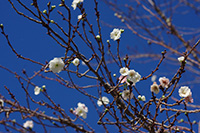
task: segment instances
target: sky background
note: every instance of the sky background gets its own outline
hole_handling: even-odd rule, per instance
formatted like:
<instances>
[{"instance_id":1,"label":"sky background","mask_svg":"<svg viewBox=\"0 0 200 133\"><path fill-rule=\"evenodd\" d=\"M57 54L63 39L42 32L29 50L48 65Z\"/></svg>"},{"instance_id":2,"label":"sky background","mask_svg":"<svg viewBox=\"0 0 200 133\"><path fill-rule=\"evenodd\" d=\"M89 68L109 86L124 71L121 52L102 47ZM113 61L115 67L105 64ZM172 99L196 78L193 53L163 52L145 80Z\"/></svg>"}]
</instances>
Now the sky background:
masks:
<instances>
[{"instance_id":1,"label":"sky background","mask_svg":"<svg viewBox=\"0 0 200 133\"><path fill-rule=\"evenodd\" d=\"M0 23L3 23L6 34L8 34L9 39L16 51L23 56L33 59L45 64L45 61L49 61L55 57L60 57L64 55L65 50L57 45L46 33L46 29L40 25L30 21L23 17L18 15L12 8L8 1L4 0L0 0ZM144 47L146 42L136 37L114 16L114 13L104 2L100 1L98 6L100 13L101 22L102 29L103 41L106 45L106 40L110 39L110 33L113 29L115 27L125 28L125 32L122 35L120 43L120 53L122 57L126 54L132 55L137 53L160 53L165 49L156 45ZM67 88L54 81L49 81L38 76L31 81L38 86L46 85L48 94L56 103L61 105L72 118L76 118L69 113L69 109L76 107L78 102L85 103L89 110L87 119L84 120L94 129L98 132L102 132L104 131L102 127L97 125L98 117L93 104L90 99L84 96L75 90ZM41 66L29 62L18 58L15 55L7 44L5 37L0 34L0 65L6 67L24 77L22 71L24 68L29 76L33 75L35 71L41 70ZM0 68L0 94L8 98L10 98L7 92L4 88L4 84L14 93L22 105L26 106L25 94L15 76ZM147 76L156 66L159 60L153 60L149 61L144 59L134 59L131 64L131 68L134 69L143 76ZM179 64L177 63L171 67L168 60L168 63L163 63L160 68L158 73L155 74L159 77L162 76L170 77L179 69ZM84 5L89 21L94 25L94 29L98 35L96 23L96 17L94 11L94 2L91 0L85 0ZM149 88L152 82L149 78L148 80L137 83L135 87L139 88L141 94L145 95L147 100L151 97ZM187 19L183 17L175 17L174 22L178 24L199 26L198 22L190 21L194 16L190 15L184 17L191 18L191 19ZM57 0L51 0L52 4L57 6L52 14L52 19L57 22L64 24L62 21L62 17L58 15L57 10L62 10L61 7L58 7L59 3ZM194 104L199 104L199 84L195 84L191 87L193 92ZM81 52L89 58L90 52L85 47L79 38L75 38L76 43L77 42ZM88 80L80 79L73 76L73 81L81 86L88 84L95 84L96 82L92 80ZM36 101L42 100L40 99L46 100L42 94L36 96L33 94L34 87L30 85L29 92ZM80 11L77 9L74 11L71 6L72 14L72 20L73 24L76 24L78 15L80 15ZM115 79L120 76L118 67L114 64L109 64L112 73L117 75ZM180 82L185 86L184 81L192 81L192 74L186 72L187 76L182 78ZM20 123L24 123L27 120L21 120L21 116L13 113L10 117ZM98 97L97 88L87 89L87 92ZM48 1L45 0L40 3L40 9L44 10ZM111 40L111 49L116 52L117 43ZM198 114L191 115L191 120L199 121L200 117ZM34 125L34 130L37 132L41 132L41 125ZM116 127L108 126L109 130L114 132L117 131ZM67 75L66 72L61 72L60 75L67 79ZM87 69L84 65L80 65L80 70L83 71ZM103 92L102 96L108 96L111 102L113 98ZM35 104L31 104L32 109L38 108ZM55 77L53 73L48 73L45 75ZM177 91L174 93L174 97L179 98ZM16 6L20 11L24 12L25 10L17 6ZM76 70L76 69L72 64L69 69ZM51 129L48 131L54 132L60 129ZM71 1L66 0L66 4L71 5ZM0 124L0 131L5 131L4 129ZM98 107L100 113L103 109L103 107ZM29 0L25 3L31 6ZM0 118L4 117L4 114L0 114ZM39 109L46 111L46 108L41 108ZM197 124L193 127L197 130ZM143 61L148 61L145 65ZM51 111L48 111L49 115L51 115ZM162 120L162 115L158 118ZM74 130L69 128L69 132ZM106 24L112 25L108 27ZM98 101L94 100L95 104ZM158 97L162 95L159 93Z\"/></svg>"}]
</instances>

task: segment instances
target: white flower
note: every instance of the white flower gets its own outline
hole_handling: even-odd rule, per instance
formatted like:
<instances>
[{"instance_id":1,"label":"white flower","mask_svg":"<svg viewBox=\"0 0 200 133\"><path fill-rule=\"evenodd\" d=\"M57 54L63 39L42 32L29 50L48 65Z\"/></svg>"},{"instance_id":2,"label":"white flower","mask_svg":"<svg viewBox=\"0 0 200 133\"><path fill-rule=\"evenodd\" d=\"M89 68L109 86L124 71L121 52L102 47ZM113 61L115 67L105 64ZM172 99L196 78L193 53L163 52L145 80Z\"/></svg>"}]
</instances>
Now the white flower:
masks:
<instances>
[{"instance_id":1,"label":"white flower","mask_svg":"<svg viewBox=\"0 0 200 133\"><path fill-rule=\"evenodd\" d=\"M4 100L2 99L0 99L0 107L4 107Z\"/></svg>"},{"instance_id":2,"label":"white flower","mask_svg":"<svg viewBox=\"0 0 200 133\"><path fill-rule=\"evenodd\" d=\"M64 63L62 59L60 58L55 58L49 62L49 68L52 72L57 73L61 72L61 71L63 68L65 64Z\"/></svg>"},{"instance_id":3,"label":"white flower","mask_svg":"<svg viewBox=\"0 0 200 133\"><path fill-rule=\"evenodd\" d=\"M164 87L167 88L169 83L169 79L165 77L160 77L159 80L160 84L164 89Z\"/></svg>"},{"instance_id":4,"label":"white flower","mask_svg":"<svg viewBox=\"0 0 200 133\"><path fill-rule=\"evenodd\" d=\"M146 101L146 97L143 95L144 96L138 95L138 100L141 101Z\"/></svg>"},{"instance_id":5,"label":"white flower","mask_svg":"<svg viewBox=\"0 0 200 133\"><path fill-rule=\"evenodd\" d=\"M191 95L191 91L189 87L187 86L183 86L179 89L178 93L179 91L179 96L182 97L187 97Z\"/></svg>"},{"instance_id":6,"label":"white flower","mask_svg":"<svg viewBox=\"0 0 200 133\"><path fill-rule=\"evenodd\" d=\"M157 77L158 76L154 75L151 77L151 81L154 82L155 82L155 81Z\"/></svg>"},{"instance_id":7,"label":"white flower","mask_svg":"<svg viewBox=\"0 0 200 133\"><path fill-rule=\"evenodd\" d=\"M79 102L78 105L78 106L74 111L75 114L79 116L82 116L84 119L88 117L87 116L88 108L85 106L86 105Z\"/></svg>"},{"instance_id":8,"label":"white flower","mask_svg":"<svg viewBox=\"0 0 200 133\"><path fill-rule=\"evenodd\" d=\"M101 99L100 97L98 101L97 102L98 107L99 106L103 105L103 102L105 104L109 104L109 99L107 97L103 96Z\"/></svg>"},{"instance_id":9,"label":"white flower","mask_svg":"<svg viewBox=\"0 0 200 133\"><path fill-rule=\"evenodd\" d=\"M130 98L131 100L133 97L133 93L131 92L130 94L130 90L124 90L122 93L122 97L126 100Z\"/></svg>"},{"instance_id":10,"label":"white flower","mask_svg":"<svg viewBox=\"0 0 200 133\"><path fill-rule=\"evenodd\" d=\"M35 86L34 90L34 94L37 95L40 93L41 89L40 87L36 86Z\"/></svg>"},{"instance_id":11,"label":"white flower","mask_svg":"<svg viewBox=\"0 0 200 133\"><path fill-rule=\"evenodd\" d=\"M33 128L34 124L33 126L33 121L31 120L27 120L23 125L24 128Z\"/></svg>"},{"instance_id":12,"label":"white flower","mask_svg":"<svg viewBox=\"0 0 200 133\"><path fill-rule=\"evenodd\" d=\"M186 57L182 56L178 58L178 60L181 64L185 58Z\"/></svg>"},{"instance_id":13,"label":"white flower","mask_svg":"<svg viewBox=\"0 0 200 133\"><path fill-rule=\"evenodd\" d=\"M82 15L78 15L78 19L82 19Z\"/></svg>"},{"instance_id":14,"label":"white flower","mask_svg":"<svg viewBox=\"0 0 200 133\"><path fill-rule=\"evenodd\" d=\"M121 71L119 71L122 76L124 76L128 75L129 70L127 69L129 68L124 67L119 70Z\"/></svg>"},{"instance_id":15,"label":"white flower","mask_svg":"<svg viewBox=\"0 0 200 133\"><path fill-rule=\"evenodd\" d=\"M146 101L146 97L143 95L141 98L142 101Z\"/></svg>"},{"instance_id":16,"label":"white flower","mask_svg":"<svg viewBox=\"0 0 200 133\"><path fill-rule=\"evenodd\" d=\"M128 73L127 80L131 81L133 84L133 85L138 82L140 81L141 75L137 72L136 72L133 70L129 70Z\"/></svg>"},{"instance_id":17,"label":"white flower","mask_svg":"<svg viewBox=\"0 0 200 133\"><path fill-rule=\"evenodd\" d=\"M152 86L151 84L150 90L152 90L150 91L155 93L158 94L160 90L158 85L155 81Z\"/></svg>"},{"instance_id":18,"label":"white flower","mask_svg":"<svg viewBox=\"0 0 200 133\"><path fill-rule=\"evenodd\" d=\"M76 66L78 66L80 64L80 60L77 58L76 58L71 62Z\"/></svg>"},{"instance_id":19,"label":"white flower","mask_svg":"<svg viewBox=\"0 0 200 133\"><path fill-rule=\"evenodd\" d=\"M185 99L185 102L188 103L188 102L193 103L192 92L190 92L189 97L188 95Z\"/></svg>"},{"instance_id":20,"label":"white flower","mask_svg":"<svg viewBox=\"0 0 200 133\"><path fill-rule=\"evenodd\" d=\"M116 29L112 29L114 30L110 33L110 38L114 40L114 41L118 40L121 36L121 31L120 30L115 28Z\"/></svg>"},{"instance_id":21,"label":"white flower","mask_svg":"<svg viewBox=\"0 0 200 133\"><path fill-rule=\"evenodd\" d=\"M84 1L82 0L73 0L72 5L71 5L74 9L75 10L78 4Z\"/></svg>"}]
</instances>

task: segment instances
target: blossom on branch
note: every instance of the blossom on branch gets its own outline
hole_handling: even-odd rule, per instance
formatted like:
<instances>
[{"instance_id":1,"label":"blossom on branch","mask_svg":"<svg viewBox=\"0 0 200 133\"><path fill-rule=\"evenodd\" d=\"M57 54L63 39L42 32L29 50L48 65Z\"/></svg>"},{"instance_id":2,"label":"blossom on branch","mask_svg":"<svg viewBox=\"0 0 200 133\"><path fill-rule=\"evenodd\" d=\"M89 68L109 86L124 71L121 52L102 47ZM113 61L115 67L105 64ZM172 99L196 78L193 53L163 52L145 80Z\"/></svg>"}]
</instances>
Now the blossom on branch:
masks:
<instances>
[{"instance_id":1,"label":"blossom on branch","mask_svg":"<svg viewBox=\"0 0 200 133\"><path fill-rule=\"evenodd\" d=\"M130 98L131 100L133 97L133 93L131 92L130 94L130 90L124 90L122 93L122 97L126 100Z\"/></svg>"},{"instance_id":2,"label":"blossom on branch","mask_svg":"<svg viewBox=\"0 0 200 133\"><path fill-rule=\"evenodd\" d=\"M77 58L76 58L71 62L76 66L78 66L80 64L80 60Z\"/></svg>"},{"instance_id":3,"label":"blossom on branch","mask_svg":"<svg viewBox=\"0 0 200 133\"><path fill-rule=\"evenodd\" d=\"M122 76L124 76L128 75L129 70L127 69L129 68L124 67L119 70L121 71L119 71Z\"/></svg>"},{"instance_id":4,"label":"blossom on branch","mask_svg":"<svg viewBox=\"0 0 200 133\"><path fill-rule=\"evenodd\" d=\"M181 97L185 97L185 102L188 103L188 102L193 103L192 93L189 87L187 86L183 86L179 89L178 93L179 91L179 96Z\"/></svg>"},{"instance_id":5,"label":"blossom on branch","mask_svg":"<svg viewBox=\"0 0 200 133\"><path fill-rule=\"evenodd\" d=\"M141 78L141 75L137 72L133 70L129 70L128 72L127 79L129 83L129 81L132 82L133 85L135 85L135 83L139 82Z\"/></svg>"},{"instance_id":6,"label":"blossom on branch","mask_svg":"<svg viewBox=\"0 0 200 133\"><path fill-rule=\"evenodd\" d=\"M100 106L104 104L109 104L110 101L109 100L107 97L103 96L102 98L99 98L98 102L97 100L97 105Z\"/></svg>"},{"instance_id":7,"label":"blossom on branch","mask_svg":"<svg viewBox=\"0 0 200 133\"><path fill-rule=\"evenodd\" d=\"M110 34L110 38L114 40L114 41L118 40L121 36L121 30L119 29L114 28L112 32Z\"/></svg>"},{"instance_id":8,"label":"blossom on branch","mask_svg":"<svg viewBox=\"0 0 200 133\"><path fill-rule=\"evenodd\" d=\"M160 90L158 85L155 81L152 86L151 84L150 90L152 90L150 91L156 94L158 94Z\"/></svg>"},{"instance_id":9,"label":"blossom on branch","mask_svg":"<svg viewBox=\"0 0 200 133\"><path fill-rule=\"evenodd\" d=\"M188 102L193 103L192 92L190 92L189 97L188 95L185 99L185 102L188 103Z\"/></svg>"},{"instance_id":10,"label":"blossom on branch","mask_svg":"<svg viewBox=\"0 0 200 133\"><path fill-rule=\"evenodd\" d=\"M178 58L178 60L181 64L184 60L186 58L183 56L182 56ZM185 62L186 64L186 59Z\"/></svg>"},{"instance_id":11,"label":"blossom on branch","mask_svg":"<svg viewBox=\"0 0 200 133\"><path fill-rule=\"evenodd\" d=\"M146 97L143 95L144 96L138 95L138 100L141 101L146 101Z\"/></svg>"},{"instance_id":12,"label":"blossom on branch","mask_svg":"<svg viewBox=\"0 0 200 133\"><path fill-rule=\"evenodd\" d=\"M79 116L82 116L84 119L88 117L87 116L88 108L85 106L86 105L79 102L78 105L78 106L74 111L75 114Z\"/></svg>"},{"instance_id":13,"label":"blossom on branch","mask_svg":"<svg viewBox=\"0 0 200 133\"><path fill-rule=\"evenodd\" d=\"M82 0L73 0L72 5L71 5L74 9L75 10L78 4L84 1Z\"/></svg>"},{"instance_id":14,"label":"blossom on branch","mask_svg":"<svg viewBox=\"0 0 200 133\"><path fill-rule=\"evenodd\" d=\"M41 88L37 86L35 86L34 91L35 96L36 95L40 95L39 94L41 90Z\"/></svg>"},{"instance_id":15,"label":"blossom on branch","mask_svg":"<svg viewBox=\"0 0 200 133\"><path fill-rule=\"evenodd\" d=\"M167 88L169 84L169 79L165 77L160 77L159 80L160 84L164 89L164 87Z\"/></svg>"},{"instance_id":16,"label":"blossom on branch","mask_svg":"<svg viewBox=\"0 0 200 133\"><path fill-rule=\"evenodd\" d=\"M27 120L23 125L24 128L31 128L32 129L34 125L32 120Z\"/></svg>"},{"instance_id":17,"label":"blossom on branch","mask_svg":"<svg viewBox=\"0 0 200 133\"><path fill-rule=\"evenodd\" d=\"M78 19L82 19L82 15L78 15L77 19L78 17Z\"/></svg>"},{"instance_id":18,"label":"blossom on branch","mask_svg":"<svg viewBox=\"0 0 200 133\"><path fill-rule=\"evenodd\" d=\"M61 72L65 64L64 63L62 59L60 58L55 58L49 62L49 68L52 72L57 73Z\"/></svg>"},{"instance_id":19,"label":"blossom on branch","mask_svg":"<svg viewBox=\"0 0 200 133\"><path fill-rule=\"evenodd\" d=\"M179 96L182 97L186 97L190 96L191 92L190 88L187 86L183 86L179 89L178 93L179 91Z\"/></svg>"}]
</instances>

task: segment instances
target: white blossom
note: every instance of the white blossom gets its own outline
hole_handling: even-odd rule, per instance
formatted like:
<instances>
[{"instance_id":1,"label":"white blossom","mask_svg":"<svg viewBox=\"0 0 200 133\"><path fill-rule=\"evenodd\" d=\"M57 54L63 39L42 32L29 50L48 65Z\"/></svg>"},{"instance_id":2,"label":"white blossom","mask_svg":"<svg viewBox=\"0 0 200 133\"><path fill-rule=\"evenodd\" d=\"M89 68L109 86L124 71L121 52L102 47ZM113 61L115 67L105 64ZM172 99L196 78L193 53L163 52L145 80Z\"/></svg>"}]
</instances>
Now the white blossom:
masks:
<instances>
[{"instance_id":1,"label":"white blossom","mask_svg":"<svg viewBox=\"0 0 200 133\"><path fill-rule=\"evenodd\" d=\"M131 81L133 84L134 86L135 84L135 83L139 82L141 78L141 75L137 72L136 72L133 70L129 70L128 73L127 80Z\"/></svg>"},{"instance_id":2,"label":"white blossom","mask_svg":"<svg viewBox=\"0 0 200 133\"><path fill-rule=\"evenodd\" d=\"M165 77L160 77L159 80L160 84L164 89L164 87L167 88L169 84L169 79Z\"/></svg>"},{"instance_id":3,"label":"white blossom","mask_svg":"<svg viewBox=\"0 0 200 133\"><path fill-rule=\"evenodd\" d=\"M133 97L133 93L131 92L130 94L130 90L124 90L122 93L122 97L126 100L130 98L131 100Z\"/></svg>"},{"instance_id":4,"label":"white blossom","mask_svg":"<svg viewBox=\"0 0 200 133\"><path fill-rule=\"evenodd\" d=\"M128 75L129 70L127 69L129 68L124 67L122 68L121 68L119 72L120 72L120 74L124 76Z\"/></svg>"},{"instance_id":5,"label":"white blossom","mask_svg":"<svg viewBox=\"0 0 200 133\"><path fill-rule=\"evenodd\" d=\"M155 93L158 94L160 90L158 85L155 81L152 86L151 84L150 90L152 90L150 91Z\"/></svg>"},{"instance_id":6,"label":"white blossom","mask_svg":"<svg viewBox=\"0 0 200 133\"><path fill-rule=\"evenodd\" d=\"M27 120L23 125L24 128L33 128L34 125L32 120Z\"/></svg>"},{"instance_id":7,"label":"white blossom","mask_svg":"<svg viewBox=\"0 0 200 133\"><path fill-rule=\"evenodd\" d=\"M80 64L80 60L77 58L76 58L71 62L76 66L78 66Z\"/></svg>"},{"instance_id":8,"label":"white blossom","mask_svg":"<svg viewBox=\"0 0 200 133\"><path fill-rule=\"evenodd\" d=\"M78 15L78 19L82 19L82 15Z\"/></svg>"},{"instance_id":9,"label":"white blossom","mask_svg":"<svg viewBox=\"0 0 200 133\"><path fill-rule=\"evenodd\" d=\"M75 10L78 4L84 1L82 0L73 0L72 5L71 5L74 9Z\"/></svg>"},{"instance_id":10,"label":"white blossom","mask_svg":"<svg viewBox=\"0 0 200 133\"><path fill-rule=\"evenodd\" d=\"M98 102L97 100L97 105L100 106L104 104L109 104L110 101L109 100L107 97L103 96L102 98L99 98Z\"/></svg>"},{"instance_id":11,"label":"white blossom","mask_svg":"<svg viewBox=\"0 0 200 133\"><path fill-rule=\"evenodd\" d=\"M0 107L4 107L4 100L2 99L0 99Z\"/></svg>"},{"instance_id":12,"label":"white blossom","mask_svg":"<svg viewBox=\"0 0 200 133\"><path fill-rule=\"evenodd\" d=\"M183 86L179 89L178 93L179 91L179 96L182 97L187 97L191 95L191 91L189 87L187 86Z\"/></svg>"},{"instance_id":13,"label":"white blossom","mask_svg":"<svg viewBox=\"0 0 200 133\"><path fill-rule=\"evenodd\" d=\"M193 103L192 92L190 92L189 97L188 95L185 99L186 103L191 102L189 103Z\"/></svg>"},{"instance_id":14,"label":"white blossom","mask_svg":"<svg viewBox=\"0 0 200 133\"><path fill-rule=\"evenodd\" d=\"M186 58L183 56L182 56L178 58L178 60L181 64L184 60Z\"/></svg>"},{"instance_id":15,"label":"white blossom","mask_svg":"<svg viewBox=\"0 0 200 133\"><path fill-rule=\"evenodd\" d=\"M75 114L79 116L82 116L84 119L88 117L87 116L88 109L85 105L85 104L79 102L78 105L78 106L74 111Z\"/></svg>"},{"instance_id":16,"label":"white blossom","mask_svg":"<svg viewBox=\"0 0 200 133\"><path fill-rule=\"evenodd\" d=\"M146 97L143 95L141 98L142 101L146 101Z\"/></svg>"},{"instance_id":17,"label":"white blossom","mask_svg":"<svg viewBox=\"0 0 200 133\"><path fill-rule=\"evenodd\" d=\"M60 58L55 58L49 62L49 68L52 72L57 73L61 72L65 64L64 63L62 59Z\"/></svg>"},{"instance_id":18,"label":"white blossom","mask_svg":"<svg viewBox=\"0 0 200 133\"><path fill-rule=\"evenodd\" d=\"M39 94L41 90L41 88L37 86L35 86L34 91L35 96L36 95L40 95Z\"/></svg>"},{"instance_id":19,"label":"white blossom","mask_svg":"<svg viewBox=\"0 0 200 133\"><path fill-rule=\"evenodd\" d=\"M113 29L113 30L110 34L110 38L114 40L114 41L118 40L121 36L121 32L120 29L115 29L117 28Z\"/></svg>"}]
</instances>

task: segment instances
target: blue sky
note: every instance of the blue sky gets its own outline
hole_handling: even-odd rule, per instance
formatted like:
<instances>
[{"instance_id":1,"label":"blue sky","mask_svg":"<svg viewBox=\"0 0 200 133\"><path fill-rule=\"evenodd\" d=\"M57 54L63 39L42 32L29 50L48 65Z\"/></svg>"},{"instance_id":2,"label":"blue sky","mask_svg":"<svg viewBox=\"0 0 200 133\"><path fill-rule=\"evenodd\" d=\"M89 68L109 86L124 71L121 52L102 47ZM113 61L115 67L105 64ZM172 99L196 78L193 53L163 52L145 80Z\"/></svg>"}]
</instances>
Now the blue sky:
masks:
<instances>
[{"instance_id":1,"label":"blue sky","mask_svg":"<svg viewBox=\"0 0 200 133\"><path fill-rule=\"evenodd\" d=\"M64 55L65 50L57 45L58 44L46 34L47 30L40 25L32 22L23 17L18 15L12 8L8 1L4 0L0 0L0 23L3 23L6 34L8 34L9 39L17 52L25 57L27 57L45 64L45 61L49 61L55 57L60 57ZM154 53L159 54L165 49L156 45L146 46L146 42L138 38L129 30L114 16L114 12L104 3L100 0L98 7L99 8L102 28L103 42L107 45L106 41L110 38L110 33L113 29L115 27L125 28L125 32L122 35L120 43L120 54L125 57L125 54L134 55L138 53ZM75 118L74 116L70 114L69 109L76 107L78 102L85 103L89 110L88 116L85 121L98 132L102 132L104 131L102 127L97 125L98 117L93 104L90 99L73 89L67 88L54 81L46 80L40 77L36 77L31 81L38 86L46 85L48 93L52 99L64 109L65 109L66 113ZM24 68L29 76L33 75L35 71L41 70L41 66L29 62L18 58L16 56L11 50L7 44L5 37L1 35L0 38L0 65L6 67L24 77L22 71ZM17 79L10 73L0 68L0 94L8 98L10 98L7 92L4 88L4 84L15 94L17 99L20 101L21 105L26 106L25 93L22 89ZM159 60L132 59L131 68L136 70L143 76L147 76L156 66ZM170 66L170 62L168 59L168 63L163 62L159 70L160 71L155 74L159 76L157 77L164 76L171 78L179 67L179 63L173 63L176 65ZM98 35L98 30L96 24L96 17L94 13L94 2L89 0L84 2L84 6L86 10L88 19L94 26L94 30ZM140 93L146 96L147 100L151 98L149 91L149 88L152 83L150 79L137 83L135 87L140 88ZM57 6L52 14L52 19L57 22L64 24L62 21L62 17L58 15L57 10L63 11L62 7L58 7L59 2L56 0L52 0L52 4ZM185 25L189 23L195 27L200 25L196 22L187 20L180 16L173 19L174 23ZM73 81L81 86L88 84L97 84L94 80L81 79L73 75ZM90 56L90 52L85 48L85 44L77 37L75 39L81 52L88 57ZM194 104L199 104L198 92L199 84L195 84L191 86L193 92ZM187 71L180 82L184 85L188 85L184 81L192 81L193 73ZM41 94L36 97L33 93L34 87L30 85L29 91L34 100L48 100ZM117 77L120 76L118 66L114 64L109 64L108 66L111 70L111 74L117 74ZM75 11L70 7L72 11L72 23L76 24L78 15L80 15L80 11L77 8ZM21 120L20 116L16 114L12 114L10 117L20 123L23 123L27 120ZM97 97L98 97L97 89L96 87L85 90L89 93ZM112 50L116 53L117 42L110 40ZM40 3L40 9L42 10L46 9L47 0ZM200 118L198 114L191 115L191 119L198 121ZM37 132L41 132L41 126L35 124L34 129ZM108 126L109 130L114 132L117 131L116 127ZM67 72L61 72L60 75L67 79ZM103 96L107 96L111 101L114 99L103 91ZM86 70L86 66L81 65L79 70L83 71ZM48 112L46 108L40 108L40 109L45 111L51 115L52 111ZM55 75L51 73L47 73L46 76L55 77ZM30 105L34 109L38 107L34 103ZM26 11L18 6L15 6L22 12ZM174 93L174 97L179 98L177 91ZM69 69L76 70L76 68L71 65ZM60 129L50 129L52 133ZM100 112L104 110L103 107L98 107ZM71 5L71 1L66 1L67 5ZM193 18L194 16L189 15L184 17ZM31 6L29 0L25 3ZM179 55L172 55L176 59ZM110 27L105 25L105 23L111 25ZM147 61L146 65L141 61ZM116 79L114 76L113 78L116 83ZM185 38L191 38L189 35ZM197 125L193 127L197 129ZM69 131L73 131L73 129L69 129ZM95 99L94 103L98 102ZM162 95L159 93L158 97ZM0 129L4 131L1 126ZM0 116L4 116L2 113ZM162 117L158 118L162 120ZM77 121L78 124L81 121Z\"/></svg>"}]
</instances>

